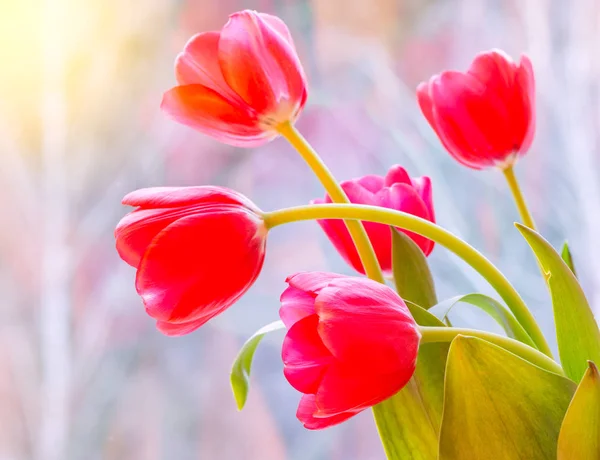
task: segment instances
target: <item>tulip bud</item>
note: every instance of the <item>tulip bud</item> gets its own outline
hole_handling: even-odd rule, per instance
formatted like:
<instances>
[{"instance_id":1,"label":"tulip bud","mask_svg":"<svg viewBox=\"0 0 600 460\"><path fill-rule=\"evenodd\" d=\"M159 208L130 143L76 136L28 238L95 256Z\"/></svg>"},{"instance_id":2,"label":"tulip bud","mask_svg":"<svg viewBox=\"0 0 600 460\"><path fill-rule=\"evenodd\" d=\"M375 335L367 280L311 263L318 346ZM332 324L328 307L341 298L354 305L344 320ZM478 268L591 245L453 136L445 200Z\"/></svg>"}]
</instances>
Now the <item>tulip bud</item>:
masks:
<instances>
[{"instance_id":1,"label":"tulip bud","mask_svg":"<svg viewBox=\"0 0 600 460\"><path fill-rule=\"evenodd\" d=\"M179 85L164 93L161 108L174 119L224 143L242 147L254 147L262 145L277 136L277 127L283 123L295 121L307 99L306 78L288 28L282 20L274 16L247 10L233 14L220 32L207 32L198 34L191 38L176 60L175 69Z\"/></svg>"},{"instance_id":2,"label":"tulip bud","mask_svg":"<svg viewBox=\"0 0 600 460\"><path fill-rule=\"evenodd\" d=\"M477 55L468 72L446 71L419 85L417 89L418 101L423 113L446 149L459 162L474 169L480 169L493 166L503 169L514 164L518 156L525 154L531 145L535 129L535 87L533 70L530 60L523 55L518 65L501 51L494 50Z\"/></svg>"},{"instance_id":3,"label":"tulip bud","mask_svg":"<svg viewBox=\"0 0 600 460\"><path fill-rule=\"evenodd\" d=\"M148 314L156 320L158 329L166 335L183 335L193 331L229 307L247 291L260 273L264 260L267 231L259 209L244 196L226 188L203 186L199 187L172 187L141 189L126 195L122 204L139 207L121 219L115 230L116 246L119 254L125 262L137 269L136 290L142 298Z\"/></svg>"},{"instance_id":4,"label":"tulip bud","mask_svg":"<svg viewBox=\"0 0 600 460\"><path fill-rule=\"evenodd\" d=\"M432 189L429 177L411 178L403 167L396 165L391 167L385 177L370 175L348 181L342 182L341 186L351 202L357 204L373 205L406 212L435 223L435 218L432 197ZM344 222L340 220L328 219L317 221L343 258L357 271L364 274L364 269L358 253ZM390 275L392 271L392 235L388 225L369 222L362 222L373 247L382 270L386 275ZM428 256L433 250L434 242L414 233L398 229L408 235L421 249ZM314 200L313 203L331 203L331 199L327 195L325 200Z\"/></svg>"},{"instance_id":5,"label":"tulip bud","mask_svg":"<svg viewBox=\"0 0 600 460\"><path fill-rule=\"evenodd\" d=\"M392 396L405 386L414 373L421 334L404 301L389 287L368 279L349 277L330 273L308 272L290 276L287 280L289 286L281 296L280 317L288 329L283 345L282 353L285 377L293 387L304 394L299 405L297 416L307 429L322 429L339 423L368 408Z\"/></svg>"}]
</instances>

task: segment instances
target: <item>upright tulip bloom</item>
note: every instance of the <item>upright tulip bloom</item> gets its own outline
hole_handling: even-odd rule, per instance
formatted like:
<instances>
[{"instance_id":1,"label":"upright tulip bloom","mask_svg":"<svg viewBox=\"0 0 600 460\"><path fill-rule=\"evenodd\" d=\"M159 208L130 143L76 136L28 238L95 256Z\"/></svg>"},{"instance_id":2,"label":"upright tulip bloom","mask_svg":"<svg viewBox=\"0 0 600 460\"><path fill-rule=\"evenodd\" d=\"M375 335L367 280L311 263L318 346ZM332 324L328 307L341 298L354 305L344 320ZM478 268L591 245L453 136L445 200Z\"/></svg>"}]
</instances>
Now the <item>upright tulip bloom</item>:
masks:
<instances>
[{"instance_id":1,"label":"upright tulip bloom","mask_svg":"<svg viewBox=\"0 0 600 460\"><path fill-rule=\"evenodd\" d=\"M431 182L429 177L411 178L403 167L396 165L391 167L386 176L370 175L340 183L351 203L379 206L406 212L435 223ZM332 219L318 221L330 240L345 260L357 271L364 274L364 269L358 253L344 222ZM392 235L388 225L369 222L362 222L372 244L382 270L387 275L391 274L392 268ZM434 242L414 233L398 229L408 235L421 249L428 256L434 248ZM317 199L312 203L331 203L330 197L326 196L325 200Z\"/></svg>"},{"instance_id":2,"label":"upright tulip bloom","mask_svg":"<svg viewBox=\"0 0 600 460\"><path fill-rule=\"evenodd\" d=\"M289 31L283 21L274 16L247 10L233 14L220 32L204 32L192 37L176 60L175 69L179 85L166 92L162 102L162 109L174 119L222 142L241 147L254 147L266 143L277 135L277 127L284 122L293 122L298 116L307 99L306 78Z\"/></svg>"},{"instance_id":3,"label":"upright tulip bloom","mask_svg":"<svg viewBox=\"0 0 600 460\"><path fill-rule=\"evenodd\" d=\"M304 394L298 407L297 416L307 429L321 429L337 424L370 407L392 396L404 387L414 373L420 338L419 329L402 299L389 287L371 280L344 276L331 273L308 272L290 276L287 280L289 286L281 296L280 316L288 329L283 345L282 353L285 377L293 387Z\"/></svg>"},{"instance_id":4,"label":"upright tulip bloom","mask_svg":"<svg viewBox=\"0 0 600 460\"><path fill-rule=\"evenodd\" d=\"M417 89L418 101L423 113L446 149L459 162L474 169L480 169L493 166L503 169L513 164L519 156L527 152L531 144L535 129L535 87L533 69L530 61L526 56L522 56L518 65L501 51L494 50L477 55L468 72L446 71L419 85Z\"/></svg>"},{"instance_id":5,"label":"upright tulip bloom","mask_svg":"<svg viewBox=\"0 0 600 460\"><path fill-rule=\"evenodd\" d=\"M202 186L198 187L173 187L141 189L127 195L123 200L123 204L139 207L121 219L115 231L116 245L121 259L137 269L136 289L142 298L148 314L156 320L158 329L166 335L181 335L189 333L229 307L248 290L257 277L263 265L267 231L258 208L247 198L231 190L219 187Z\"/></svg>"}]
</instances>

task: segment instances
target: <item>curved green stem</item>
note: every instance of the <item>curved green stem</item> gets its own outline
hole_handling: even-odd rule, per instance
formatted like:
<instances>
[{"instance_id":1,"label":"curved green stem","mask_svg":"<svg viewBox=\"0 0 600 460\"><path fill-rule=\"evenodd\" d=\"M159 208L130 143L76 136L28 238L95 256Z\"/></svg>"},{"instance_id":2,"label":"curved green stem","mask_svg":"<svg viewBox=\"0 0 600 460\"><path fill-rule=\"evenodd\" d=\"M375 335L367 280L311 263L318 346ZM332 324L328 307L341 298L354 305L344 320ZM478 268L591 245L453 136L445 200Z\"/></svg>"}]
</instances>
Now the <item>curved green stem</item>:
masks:
<instances>
[{"instance_id":1,"label":"curved green stem","mask_svg":"<svg viewBox=\"0 0 600 460\"><path fill-rule=\"evenodd\" d=\"M484 331L464 328L434 327L419 326L422 336L421 343L451 342L458 335L475 337L480 338L499 346L544 369L560 375L564 375L563 369L554 360L537 350L516 340L503 336Z\"/></svg>"},{"instance_id":2,"label":"curved green stem","mask_svg":"<svg viewBox=\"0 0 600 460\"><path fill-rule=\"evenodd\" d=\"M510 165L503 170L506 179L518 209L519 214L524 225L534 230L535 230L535 224L531 214L528 208L514 172L513 165Z\"/></svg>"},{"instance_id":3,"label":"curved green stem","mask_svg":"<svg viewBox=\"0 0 600 460\"><path fill-rule=\"evenodd\" d=\"M503 299L540 351L551 357L551 352L545 339L535 319L518 293L498 268L493 265L488 259L470 245L443 228L426 220L404 212L375 206L348 204L322 204L320 205L308 205L274 211L264 215L266 225L270 228L283 224L298 221L318 219L354 219L381 223L408 230L421 235L434 241L452 251L479 272L494 288Z\"/></svg>"},{"instance_id":4,"label":"curved green stem","mask_svg":"<svg viewBox=\"0 0 600 460\"><path fill-rule=\"evenodd\" d=\"M291 123L287 122L282 124L278 127L278 131L298 152L315 174L324 187L333 202L338 203L350 203L344 191L331 172L316 152ZM380 266L371 243L361 222L353 220L349 220L345 222L349 232L353 240L367 276L376 281L383 283L385 282Z\"/></svg>"}]
</instances>

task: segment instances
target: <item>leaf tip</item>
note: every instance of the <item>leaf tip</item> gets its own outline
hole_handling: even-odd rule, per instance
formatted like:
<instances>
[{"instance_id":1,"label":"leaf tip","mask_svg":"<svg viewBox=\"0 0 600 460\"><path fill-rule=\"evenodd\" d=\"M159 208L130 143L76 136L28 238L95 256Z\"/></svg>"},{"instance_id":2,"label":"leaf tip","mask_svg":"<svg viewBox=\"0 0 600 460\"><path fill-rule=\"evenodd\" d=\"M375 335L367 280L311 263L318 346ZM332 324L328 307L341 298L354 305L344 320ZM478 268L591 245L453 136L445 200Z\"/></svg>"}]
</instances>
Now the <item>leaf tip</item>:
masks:
<instances>
[{"instance_id":1,"label":"leaf tip","mask_svg":"<svg viewBox=\"0 0 600 460\"><path fill-rule=\"evenodd\" d=\"M242 411L246 403L247 399L247 388L244 382L240 382L238 378L232 373L230 380L232 390L236 405L238 411Z\"/></svg>"},{"instance_id":2,"label":"leaf tip","mask_svg":"<svg viewBox=\"0 0 600 460\"><path fill-rule=\"evenodd\" d=\"M521 234L525 237L529 235L537 233L536 231L518 222L515 222L514 225Z\"/></svg>"},{"instance_id":3,"label":"leaf tip","mask_svg":"<svg viewBox=\"0 0 600 460\"><path fill-rule=\"evenodd\" d=\"M593 361L589 360L587 361L588 365L588 368L587 373L589 373L590 377L594 379L599 379L600 377L600 373L597 366L596 365Z\"/></svg>"},{"instance_id":4,"label":"leaf tip","mask_svg":"<svg viewBox=\"0 0 600 460\"><path fill-rule=\"evenodd\" d=\"M562 259L567 265L570 268L574 275L577 275L574 264L573 259L570 248L567 240L563 244L560 254Z\"/></svg>"},{"instance_id":5,"label":"leaf tip","mask_svg":"<svg viewBox=\"0 0 600 460\"><path fill-rule=\"evenodd\" d=\"M240 412L244 409L246 401L245 398L241 398L235 397L236 401L236 403L237 411Z\"/></svg>"}]
</instances>

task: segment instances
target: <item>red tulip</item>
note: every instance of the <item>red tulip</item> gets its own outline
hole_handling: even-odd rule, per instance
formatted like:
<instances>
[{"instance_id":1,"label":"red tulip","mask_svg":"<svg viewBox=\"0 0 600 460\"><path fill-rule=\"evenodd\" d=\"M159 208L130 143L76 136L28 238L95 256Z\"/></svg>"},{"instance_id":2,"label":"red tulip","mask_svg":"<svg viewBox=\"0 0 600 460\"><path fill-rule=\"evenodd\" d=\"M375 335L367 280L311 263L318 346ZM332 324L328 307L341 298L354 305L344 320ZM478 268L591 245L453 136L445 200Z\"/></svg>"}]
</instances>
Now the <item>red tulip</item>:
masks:
<instances>
[{"instance_id":1,"label":"red tulip","mask_svg":"<svg viewBox=\"0 0 600 460\"><path fill-rule=\"evenodd\" d=\"M406 170L399 165L395 165L390 169L385 177L370 175L340 183L352 203L378 206L403 211L428 220L435 223L435 218L432 197L432 190L430 177L410 178ZM350 235L343 221L339 220L318 220L320 225L343 258L355 269L361 273L365 273L358 253ZM392 266L392 244L390 228L386 225L368 222L363 222L366 231L373 246L380 265L385 274L391 274ZM421 248L425 255L429 255L433 249L434 242L419 235L407 231L401 230L412 238L415 243ZM331 203L331 199L327 195L325 200L314 200L313 203Z\"/></svg>"},{"instance_id":2,"label":"red tulip","mask_svg":"<svg viewBox=\"0 0 600 460\"><path fill-rule=\"evenodd\" d=\"M252 147L264 144L278 135L276 129L283 122L293 122L298 116L307 99L306 79L288 28L282 20L274 16L247 10L233 14L220 32L205 32L193 36L176 59L175 70L179 85L166 92L161 105L162 109L177 121L227 144L244 147Z\"/></svg>"},{"instance_id":3,"label":"red tulip","mask_svg":"<svg viewBox=\"0 0 600 460\"><path fill-rule=\"evenodd\" d=\"M433 77L426 83L421 83L417 89L418 101L423 113L446 149L459 162L474 169L496 166L503 169L513 164L519 156L527 152L532 142L535 129L535 89L534 76L531 61L525 56L521 57L519 64L514 63L503 51L494 50L477 55L468 72L446 71Z\"/></svg>"},{"instance_id":4,"label":"red tulip","mask_svg":"<svg viewBox=\"0 0 600 460\"><path fill-rule=\"evenodd\" d=\"M321 429L337 424L370 407L392 396L404 387L414 373L420 338L419 329L402 299L389 287L368 279L350 277L329 273L309 272L293 275L286 280L289 286L281 296L280 317L288 329L283 345L282 353L285 377L293 387L304 394L298 408L297 416L307 429Z\"/></svg>"},{"instance_id":5,"label":"red tulip","mask_svg":"<svg viewBox=\"0 0 600 460\"><path fill-rule=\"evenodd\" d=\"M121 258L137 270L136 289L142 298L148 314L156 320L158 329L166 335L183 335L193 331L229 307L248 290L257 277L263 265L267 231L258 208L244 196L226 188L205 186L201 187L171 187L141 189L126 195L122 204L139 207L121 219L115 230L116 246Z\"/></svg>"}]
</instances>

